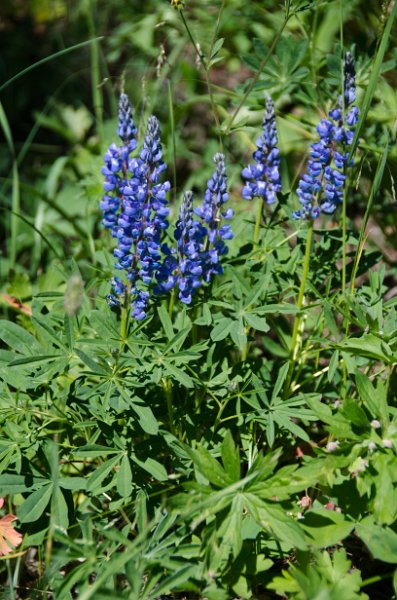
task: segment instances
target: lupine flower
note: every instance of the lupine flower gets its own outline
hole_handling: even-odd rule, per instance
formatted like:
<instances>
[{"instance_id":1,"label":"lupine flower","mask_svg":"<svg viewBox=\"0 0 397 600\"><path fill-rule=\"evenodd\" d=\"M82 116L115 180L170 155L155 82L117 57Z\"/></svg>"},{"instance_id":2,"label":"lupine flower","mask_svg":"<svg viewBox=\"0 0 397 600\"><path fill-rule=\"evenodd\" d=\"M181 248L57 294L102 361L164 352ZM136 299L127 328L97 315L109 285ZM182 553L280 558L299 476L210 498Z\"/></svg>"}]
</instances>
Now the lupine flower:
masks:
<instances>
[{"instance_id":1,"label":"lupine flower","mask_svg":"<svg viewBox=\"0 0 397 600\"><path fill-rule=\"evenodd\" d=\"M174 236L177 243L177 248L175 252L168 249L164 249L166 256L156 275L158 283L158 292L165 292L177 286L179 290L178 297L184 304L190 304L195 291L202 286L203 282L209 283L213 275L224 272L219 258L227 252L227 247L224 241L234 237L229 224L221 225L222 219L229 220L234 214L232 209L222 210L228 199L226 169L223 154L217 153L214 157L216 170L208 182L203 204L193 211L193 195L190 191L185 193L183 199L175 229ZM200 220L195 219L196 215Z\"/></svg>"},{"instance_id":2,"label":"lupine flower","mask_svg":"<svg viewBox=\"0 0 397 600\"><path fill-rule=\"evenodd\" d=\"M257 149L253 154L255 164L251 164L242 171L242 177L247 180L242 192L243 199L252 199L255 197L260 197L268 204L273 204L276 200L276 193L282 191L281 180L279 169L280 157L279 159L278 140L274 106L272 99L268 97L266 103L266 107L263 120L263 132L261 136L257 141Z\"/></svg>"},{"instance_id":3,"label":"lupine flower","mask_svg":"<svg viewBox=\"0 0 397 600\"><path fill-rule=\"evenodd\" d=\"M13 528L11 524L17 517L9 513L0 519L0 556L6 555L12 552L14 547L18 546L22 541L22 535ZM0 497L0 510L4 504L4 499Z\"/></svg>"},{"instance_id":4,"label":"lupine flower","mask_svg":"<svg viewBox=\"0 0 397 600\"><path fill-rule=\"evenodd\" d=\"M160 174L165 170L166 166L162 159L159 122L153 115L149 119L143 147L138 158L131 158L128 163L128 171L131 177L122 181L119 185L122 196L122 200L115 230L118 246L114 251L114 255L117 259L116 268L125 272L128 283L128 287L118 278L113 280L113 288L114 294L108 299L113 306L117 301L117 296L125 297L126 292L132 297L133 315L139 321L146 316L145 309L149 296L149 292L142 289L139 284L150 285L156 272L161 264L160 241L162 232L168 225L166 218L169 211L167 204L166 194L170 187L170 182L158 183Z\"/></svg>"},{"instance_id":5,"label":"lupine flower","mask_svg":"<svg viewBox=\"0 0 397 600\"><path fill-rule=\"evenodd\" d=\"M229 220L234 216L234 212L230 207L225 211L221 210L228 199L227 186L227 179L224 154L218 153L213 158L216 165L216 170L212 176L208 181L203 203L201 207L196 208L195 212L202 220L207 230L207 238L205 250L203 257L203 275L204 281L208 283L214 275L223 273L223 268L220 261L220 257L226 254L228 250L224 240L228 240L233 238L233 233L229 224L221 225L222 219Z\"/></svg>"},{"instance_id":6,"label":"lupine flower","mask_svg":"<svg viewBox=\"0 0 397 600\"><path fill-rule=\"evenodd\" d=\"M173 251L165 249L166 256L157 274L160 291L168 291L176 285L179 290L178 297L184 304L190 304L195 290L202 286L203 266L203 242L207 234L207 229L193 217L193 192L189 191L184 194L178 218L174 232L174 236L177 243L177 250Z\"/></svg>"},{"instance_id":7,"label":"lupine flower","mask_svg":"<svg viewBox=\"0 0 397 600\"><path fill-rule=\"evenodd\" d=\"M345 172L347 165L349 153L348 148L352 143L354 136L354 128L358 120L359 110L357 106L352 105L356 98L354 61L350 53L346 53L344 65L344 95L339 97L337 108L333 108L329 113L329 119L322 119L317 127L320 140L312 144L310 154L307 171L300 180L297 192L301 205L301 209L293 213L294 218L311 220L317 218L321 212L328 214L333 214L337 206L343 202L343 188L346 177Z\"/></svg>"},{"instance_id":8,"label":"lupine flower","mask_svg":"<svg viewBox=\"0 0 397 600\"><path fill-rule=\"evenodd\" d=\"M202 206L193 211L192 192L187 192L184 196L174 234L177 245L177 249L171 249L165 244L161 244L162 233L168 226L167 217L169 212L166 195L170 187L170 182L159 183L160 175L166 168L162 155L159 123L156 117L150 116L142 149L137 157L129 157L136 145L132 109L126 96L120 97L118 133L122 141L122 147L112 144L105 155L105 165L102 170L105 177L105 195L101 205L104 214L103 223L117 240L117 246L114 251L116 269L121 272L111 280L112 292L107 298L109 304L115 307L131 303L133 316L137 321L145 318L151 288L156 294L168 292L177 286L179 299L186 304L190 304L195 291L204 283L209 283L213 275L224 272L219 258L227 252L225 241L234 237L229 224L222 224L222 220L229 220L233 215L233 209L222 210L228 199L226 170L224 156L219 153L215 155L216 170L208 182Z\"/></svg>"},{"instance_id":9,"label":"lupine flower","mask_svg":"<svg viewBox=\"0 0 397 600\"><path fill-rule=\"evenodd\" d=\"M114 251L114 255L117 260L115 267L125 275L112 278L112 293L106 298L112 307L131 301L134 319L141 320L146 316L145 310L149 297L149 291L145 288L152 283L153 277L160 264L160 242L161 234L168 224L166 218L168 212L166 194L170 187L169 182L159 183L160 174L165 170L166 166L162 159L159 124L156 117L150 116L143 145L138 157L131 158L130 154L136 148L135 127L132 116L132 108L125 93L120 96L118 132L122 142L121 146L111 145L105 155L105 166L101 169L105 179L104 189L106 193L100 206L104 214L103 225L111 230L112 236L117 239L117 247Z\"/></svg>"},{"instance_id":10,"label":"lupine flower","mask_svg":"<svg viewBox=\"0 0 397 600\"><path fill-rule=\"evenodd\" d=\"M117 222L117 213L120 208L121 198L120 187L127 176L129 154L137 147L135 136L136 130L132 117L133 111L127 95L122 93L119 100L118 123L118 134L122 141L122 145L111 144L104 156L104 160L105 164L101 171L105 178L104 188L105 194L99 208L103 211L103 218L102 223L104 227L110 229L114 237L116 236L115 229Z\"/></svg>"}]
</instances>

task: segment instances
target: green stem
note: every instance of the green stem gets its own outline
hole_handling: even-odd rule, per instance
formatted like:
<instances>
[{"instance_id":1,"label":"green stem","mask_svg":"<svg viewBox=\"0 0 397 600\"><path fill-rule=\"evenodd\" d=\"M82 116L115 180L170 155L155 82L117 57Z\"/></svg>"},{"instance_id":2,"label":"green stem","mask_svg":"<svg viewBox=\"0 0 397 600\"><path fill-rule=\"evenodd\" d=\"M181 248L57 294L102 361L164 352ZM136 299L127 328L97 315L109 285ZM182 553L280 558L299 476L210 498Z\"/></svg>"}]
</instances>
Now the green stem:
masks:
<instances>
[{"instance_id":1,"label":"green stem","mask_svg":"<svg viewBox=\"0 0 397 600\"><path fill-rule=\"evenodd\" d=\"M163 382L163 388L165 393L167 409L169 428L172 434L176 436L176 430L174 421L173 398L173 394L172 383L170 379L163 379L162 384Z\"/></svg>"},{"instance_id":2,"label":"green stem","mask_svg":"<svg viewBox=\"0 0 397 600\"><path fill-rule=\"evenodd\" d=\"M175 125L173 105L173 98L171 81L168 79L168 103L170 122L172 142L172 159L173 181L173 192L172 196L175 203L177 182L176 167L176 148Z\"/></svg>"},{"instance_id":3,"label":"green stem","mask_svg":"<svg viewBox=\"0 0 397 600\"><path fill-rule=\"evenodd\" d=\"M10 597L9 595L10 600L15 600L16 596L15 595L15 589L13 583L13 579L11 566L11 562L8 558L6 562L9 583L9 591Z\"/></svg>"},{"instance_id":4,"label":"green stem","mask_svg":"<svg viewBox=\"0 0 397 600\"><path fill-rule=\"evenodd\" d=\"M247 89L231 117L225 132L225 136L230 132L232 125L241 109L245 104L248 97L255 85L264 68L272 54L274 49L278 42L288 22L290 16L287 10L286 16L282 25L280 29L276 34L268 51L264 57L259 65L256 75L252 79Z\"/></svg>"},{"instance_id":5,"label":"green stem","mask_svg":"<svg viewBox=\"0 0 397 600\"><path fill-rule=\"evenodd\" d=\"M168 313L171 319L172 319L173 311L175 300L176 291L174 287L170 296L168 311Z\"/></svg>"},{"instance_id":6,"label":"green stem","mask_svg":"<svg viewBox=\"0 0 397 600\"><path fill-rule=\"evenodd\" d=\"M285 396L288 395L290 388L295 364L299 348L298 337L302 317L301 310L303 306L306 285L310 262L311 248L313 236L313 227L314 223L312 219L308 225L307 235L302 277L299 292L297 303L298 312L295 317L291 342L290 361L289 369L285 389Z\"/></svg>"},{"instance_id":7,"label":"green stem","mask_svg":"<svg viewBox=\"0 0 397 600\"><path fill-rule=\"evenodd\" d=\"M346 191L345 188L343 193L342 216L342 294L344 294L346 287L346 266L347 256L346 249L347 241L347 234L346 211Z\"/></svg>"},{"instance_id":8,"label":"green stem","mask_svg":"<svg viewBox=\"0 0 397 600\"><path fill-rule=\"evenodd\" d=\"M121 313L120 334L120 345L119 349L120 355L124 350L125 344L127 337L128 324L129 316L129 307L124 304L121 309Z\"/></svg>"},{"instance_id":9,"label":"green stem","mask_svg":"<svg viewBox=\"0 0 397 600\"><path fill-rule=\"evenodd\" d=\"M263 209L264 203L264 199L260 197L260 200L258 204L258 208L257 213L255 225L254 236L253 241L254 249L256 249L258 245L259 236L260 232L260 227Z\"/></svg>"},{"instance_id":10,"label":"green stem","mask_svg":"<svg viewBox=\"0 0 397 600\"><path fill-rule=\"evenodd\" d=\"M195 41L191 31L187 22L184 15L183 11L180 11L181 18L189 38L192 44L200 62L204 70L207 88L211 106L217 130L219 137L219 141L222 152L223 150L223 143L220 130L220 123L218 115L217 108L213 95L211 82L209 76L209 71L207 63L203 55L200 51Z\"/></svg>"}]
</instances>

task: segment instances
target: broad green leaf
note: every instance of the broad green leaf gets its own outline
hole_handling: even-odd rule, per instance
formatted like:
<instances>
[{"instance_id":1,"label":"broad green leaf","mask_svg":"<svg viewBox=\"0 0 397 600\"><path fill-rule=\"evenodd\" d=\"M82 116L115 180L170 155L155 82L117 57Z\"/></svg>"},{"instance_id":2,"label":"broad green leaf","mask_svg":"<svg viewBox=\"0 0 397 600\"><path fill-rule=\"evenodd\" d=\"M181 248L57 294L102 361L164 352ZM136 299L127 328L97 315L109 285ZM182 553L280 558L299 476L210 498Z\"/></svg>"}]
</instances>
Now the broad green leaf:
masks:
<instances>
[{"instance_id":1,"label":"broad green leaf","mask_svg":"<svg viewBox=\"0 0 397 600\"><path fill-rule=\"evenodd\" d=\"M285 363L279 370L276 382L272 392L272 400L274 400L278 397L280 392L288 373L289 367L289 363Z\"/></svg>"},{"instance_id":2,"label":"broad green leaf","mask_svg":"<svg viewBox=\"0 0 397 600\"><path fill-rule=\"evenodd\" d=\"M247 343L248 343L246 327L244 324L243 319L240 319L233 322L230 330L230 334L233 341L240 350L243 351Z\"/></svg>"},{"instance_id":3,"label":"broad green leaf","mask_svg":"<svg viewBox=\"0 0 397 600\"><path fill-rule=\"evenodd\" d=\"M314 509L305 512L304 517L300 522L301 527L307 532L311 539L307 542L314 548L324 548L338 544L350 534L354 527L354 523L350 521L346 521L343 514L325 509Z\"/></svg>"},{"instance_id":4,"label":"broad green leaf","mask_svg":"<svg viewBox=\"0 0 397 600\"><path fill-rule=\"evenodd\" d=\"M157 435L159 428L159 426L151 408L137 403L131 402L130 406L133 411L137 414L140 425L145 432L151 435Z\"/></svg>"},{"instance_id":5,"label":"broad green leaf","mask_svg":"<svg viewBox=\"0 0 397 600\"><path fill-rule=\"evenodd\" d=\"M72 454L77 457L86 458L92 458L105 456L108 454L119 454L120 450L116 448L110 448L97 444L87 444L89 445L82 446L72 451Z\"/></svg>"},{"instance_id":6,"label":"broad green leaf","mask_svg":"<svg viewBox=\"0 0 397 600\"><path fill-rule=\"evenodd\" d=\"M387 563L397 564L397 533L388 527L382 527L374 522L373 517L369 516L364 519L357 525L355 530L360 539L364 542L374 558Z\"/></svg>"},{"instance_id":7,"label":"broad green leaf","mask_svg":"<svg viewBox=\"0 0 397 600\"><path fill-rule=\"evenodd\" d=\"M186 453L190 456L199 472L212 484L218 487L228 487L233 481L227 472L223 469L218 460L213 457L207 449L200 445L193 449L185 446Z\"/></svg>"},{"instance_id":8,"label":"broad green leaf","mask_svg":"<svg viewBox=\"0 0 397 600\"><path fill-rule=\"evenodd\" d=\"M168 361L164 361L164 366L167 373L175 380L184 386L188 388L194 388L194 380L184 371Z\"/></svg>"},{"instance_id":9,"label":"broad green leaf","mask_svg":"<svg viewBox=\"0 0 397 600\"><path fill-rule=\"evenodd\" d=\"M370 426L368 419L363 409L353 400L347 399L343 405L343 413L348 420L352 423L358 427L365 428Z\"/></svg>"},{"instance_id":10,"label":"broad green leaf","mask_svg":"<svg viewBox=\"0 0 397 600\"><path fill-rule=\"evenodd\" d=\"M110 374L110 371L107 367L106 371L102 365L101 365L95 360L84 352L80 350L75 348L74 352L81 360L84 364L88 366L90 370L99 375L106 375Z\"/></svg>"},{"instance_id":11,"label":"broad green leaf","mask_svg":"<svg viewBox=\"0 0 397 600\"><path fill-rule=\"evenodd\" d=\"M42 485L46 480L22 475L12 474L0 474L0 497L13 494L23 493L36 488L38 485Z\"/></svg>"}]
</instances>

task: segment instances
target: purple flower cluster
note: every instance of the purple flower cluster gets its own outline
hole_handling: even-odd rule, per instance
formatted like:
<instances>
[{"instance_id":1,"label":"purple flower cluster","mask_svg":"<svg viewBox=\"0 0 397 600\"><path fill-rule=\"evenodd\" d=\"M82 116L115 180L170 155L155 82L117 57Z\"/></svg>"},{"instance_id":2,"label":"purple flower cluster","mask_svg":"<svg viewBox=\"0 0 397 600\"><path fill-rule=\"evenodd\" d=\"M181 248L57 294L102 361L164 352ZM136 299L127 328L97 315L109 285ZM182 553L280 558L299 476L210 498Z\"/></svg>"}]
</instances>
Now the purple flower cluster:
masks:
<instances>
[{"instance_id":1,"label":"purple flower cluster","mask_svg":"<svg viewBox=\"0 0 397 600\"><path fill-rule=\"evenodd\" d=\"M101 205L103 213L103 224L117 241L117 246L114 250L115 266L122 274L112 279L112 292L107 299L111 306L131 304L133 317L138 321L145 318L151 289L157 294L163 294L177 287L180 301L189 305L195 292L204 283L209 283L214 275L224 272L219 258L227 252L225 241L233 237L229 224L222 224L222 220L229 220L233 215L232 209L222 210L228 199L225 160L222 154L215 154L216 170L208 182L202 206L193 211L192 192L185 193L174 233L177 248L171 249L161 242L162 234L168 226L167 217L169 212L166 195L170 188L170 182L160 182L160 177L166 167L162 157L159 122L154 116L149 118L143 146L137 158L129 156L137 144L134 136L136 131L132 117L132 108L126 95L120 96L118 133L122 142L121 146L111 145L105 155L105 164L101 172L105 177L104 188L105 192Z\"/></svg>"},{"instance_id":2,"label":"purple flower cluster","mask_svg":"<svg viewBox=\"0 0 397 600\"><path fill-rule=\"evenodd\" d=\"M195 291L204 283L209 283L214 275L222 273L223 269L219 258L227 253L227 247L224 240L232 239L233 235L229 224L221 224L222 219L229 220L234 214L232 209L223 210L223 206L228 200L226 171L224 157L221 153L217 153L214 157L216 170L208 182L202 205L193 211L193 195L190 191L185 193L183 199L175 229L174 236L177 243L177 248L175 252L165 248L166 257L157 274L158 286L159 291L168 291L176 286L179 290L178 297L184 304L190 304ZM195 215L200 218L195 220Z\"/></svg>"},{"instance_id":3,"label":"purple flower cluster","mask_svg":"<svg viewBox=\"0 0 397 600\"><path fill-rule=\"evenodd\" d=\"M153 282L154 276L161 263L160 240L162 232L168 225L166 218L169 211L167 205L166 194L170 188L170 182L159 183L159 177L166 167L163 161L158 120L153 116L149 118L144 144L137 158L130 158L130 152L137 146L134 137L135 129L132 119L132 110L126 94L122 94L120 99L118 132L124 144L119 148L112 144L105 155L105 167L101 170L105 177L104 189L106 193L101 205L104 214L103 225L111 229L112 234L117 240L117 247L114 251L116 269L124 272L124 280L115 276L112 281L113 293L108 296L108 303L114 306L119 305L127 299L131 301L134 319L141 320L147 315L145 311L149 297L147 287Z\"/></svg>"},{"instance_id":4,"label":"purple flower cluster","mask_svg":"<svg viewBox=\"0 0 397 600\"><path fill-rule=\"evenodd\" d=\"M349 154L348 148L352 143L354 136L354 127L358 121L359 111L358 107L353 105L356 97L354 60L349 52L345 57L344 68L344 94L339 97L338 106L329 112L329 119L322 119L317 127L319 140L311 145L310 158L307 171L300 180L297 192L301 205L301 209L293 213L294 218L311 220L317 218L321 212L328 214L333 214L337 206L343 202L343 188L346 177L345 172Z\"/></svg>"},{"instance_id":5,"label":"purple flower cluster","mask_svg":"<svg viewBox=\"0 0 397 600\"><path fill-rule=\"evenodd\" d=\"M256 141L257 149L253 154L253 158L256 164L251 164L242 171L242 177L247 181L242 191L243 198L251 200L255 197L260 197L268 204L273 204L276 200L276 194L282 190L279 168L280 158L279 159L278 140L274 106L272 99L268 97L266 103L266 107L263 120L263 131L261 137Z\"/></svg>"},{"instance_id":6,"label":"purple flower cluster","mask_svg":"<svg viewBox=\"0 0 397 600\"><path fill-rule=\"evenodd\" d=\"M104 166L101 171L105 178L104 189L105 193L102 201L100 207L103 212L103 218L102 223L104 227L110 229L114 238L116 235L117 213L121 205L121 189L127 176L129 155L135 149L137 144L135 137L136 130L132 116L133 112L127 95L123 92L120 97L118 119L118 134L122 142L121 147L115 144L111 144L104 156Z\"/></svg>"}]
</instances>

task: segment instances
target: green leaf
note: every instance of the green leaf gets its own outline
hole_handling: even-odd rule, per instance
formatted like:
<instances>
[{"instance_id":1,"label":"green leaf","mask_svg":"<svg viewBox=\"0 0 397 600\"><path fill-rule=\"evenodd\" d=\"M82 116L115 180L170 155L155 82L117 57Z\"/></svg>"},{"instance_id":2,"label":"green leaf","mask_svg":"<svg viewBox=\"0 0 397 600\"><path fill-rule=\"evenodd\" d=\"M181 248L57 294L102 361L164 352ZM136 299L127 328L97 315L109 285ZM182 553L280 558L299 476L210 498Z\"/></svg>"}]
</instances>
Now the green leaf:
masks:
<instances>
[{"instance_id":1,"label":"green leaf","mask_svg":"<svg viewBox=\"0 0 397 600\"><path fill-rule=\"evenodd\" d=\"M154 459L149 457L144 461L139 460L135 455L131 455L131 459L142 468L148 472L155 480L160 481L165 481L169 478L166 470L163 465Z\"/></svg>"},{"instance_id":2,"label":"green leaf","mask_svg":"<svg viewBox=\"0 0 397 600\"><path fill-rule=\"evenodd\" d=\"M88 366L90 370L96 374L101 375L106 375L110 374L109 369L105 369L100 365L92 358L84 352L76 348L74 351L76 355L80 358L82 362Z\"/></svg>"},{"instance_id":3,"label":"green leaf","mask_svg":"<svg viewBox=\"0 0 397 600\"><path fill-rule=\"evenodd\" d=\"M343 413L345 417L355 425L362 428L368 427L368 429L370 425L364 410L353 400L347 399L343 405Z\"/></svg>"},{"instance_id":4,"label":"green leaf","mask_svg":"<svg viewBox=\"0 0 397 600\"><path fill-rule=\"evenodd\" d=\"M233 322L230 330L230 334L233 341L240 350L243 351L248 341L247 336L246 328L242 319L237 320Z\"/></svg>"},{"instance_id":5,"label":"green leaf","mask_svg":"<svg viewBox=\"0 0 397 600\"><path fill-rule=\"evenodd\" d=\"M21 475L13 474L2 474L0 477L0 497L19 493L23 493L33 489L45 482L47 480L40 478L32 478Z\"/></svg>"},{"instance_id":6,"label":"green leaf","mask_svg":"<svg viewBox=\"0 0 397 600\"><path fill-rule=\"evenodd\" d=\"M42 349L34 336L18 325L9 321L2 320L0 323L0 339L11 348L19 352L23 352L29 355L36 353L41 353Z\"/></svg>"},{"instance_id":7,"label":"green leaf","mask_svg":"<svg viewBox=\"0 0 397 600\"><path fill-rule=\"evenodd\" d=\"M211 339L215 342L220 341L226 338L230 332L234 322L231 318L222 318L214 327L211 333Z\"/></svg>"},{"instance_id":8,"label":"green leaf","mask_svg":"<svg viewBox=\"0 0 397 600\"><path fill-rule=\"evenodd\" d=\"M173 339L175 335L175 334L170 316L169 316L168 312L164 306L159 306L157 310L157 311L165 333L167 338L169 341Z\"/></svg>"},{"instance_id":9,"label":"green leaf","mask_svg":"<svg viewBox=\"0 0 397 600\"><path fill-rule=\"evenodd\" d=\"M130 462L127 456L123 456L121 461L120 468L117 474L116 479L116 485L118 493L124 498L126 498L130 496L132 492L132 474Z\"/></svg>"},{"instance_id":10,"label":"green leaf","mask_svg":"<svg viewBox=\"0 0 397 600\"><path fill-rule=\"evenodd\" d=\"M267 332L270 328L266 320L266 319L263 318L253 313L244 313L244 319L248 324L249 326L258 331Z\"/></svg>"},{"instance_id":11,"label":"green leaf","mask_svg":"<svg viewBox=\"0 0 397 600\"><path fill-rule=\"evenodd\" d=\"M164 366L166 371L171 377L184 386L188 388L194 388L194 380L184 371L168 361L164 361Z\"/></svg>"},{"instance_id":12,"label":"green leaf","mask_svg":"<svg viewBox=\"0 0 397 600\"><path fill-rule=\"evenodd\" d=\"M232 481L238 481L240 478L240 460L239 451L235 444L230 430L227 430L224 439L222 443L221 450L222 461L224 468L226 472L230 477Z\"/></svg>"},{"instance_id":13,"label":"green leaf","mask_svg":"<svg viewBox=\"0 0 397 600\"><path fill-rule=\"evenodd\" d=\"M380 385L378 389L375 388L368 377L364 374L360 372L356 372L355 377L359 394L364 404L372 416L380 418L385 425L388 421L388 410L386 396L384 389Z\"/></svg>"},{"instance_id":14,"label":"green leaf","mask_svg":"<svg viewBox=\"0 0 397 600\"><path fill-rule=\"evenodd\" d=\"M157 435L159 428L159 426L151 408L137 403L132 402L130 405L132 409L138 416L139 423L143 430L150 435Z\"/></svg>"},{"instance_id":15,"label":"green leaf","mask_svg":"<svg viewBox=\"0 0 397 600\"><path fill-rule=\"evenodd\" d=\"M18 517L21 523L28 523L36 521L40 518L49 503L54 487L53 482L41 487L30 495L20 506L17 512Z\"/></svg>"},{"instance_id":16,"label":"green leaf","mask_svg":"<svg viewBox=\"0 0 397 600\"><path fill-rule=\"evenodd\" d=\"M334 344L334 347L351 354L355 356L360 356L372 358L376 360L380 360L388 364L393 363L395 360L390 347L382 340L371 333L367 333L358 338L351 338L340 344Z\"/></svg>"},{"instance_id":17,"label":"green leaf","mask_svg":"<svg viewBox=\"0 0 397 600\"><path fill-rule=\"evenodd\" d=\"M350 534L354 527L354 523L345 520L344 516L340 513L323 509L314 509L305 512L304 517L300 522L301 527L307 532L311 539L309 542L310 546L320 549L338 544Z\"/></svg>"},{"instance_id":18,"label":"green leaf","mask_svg":"<svg viewBox=\"0 0 397 600\"><path fill-rule=\"evenodd\" d=\"M233 481L229 475L222 467L218 461L213 457L207 449L200 445L193 449L185 446L186 453L190 456L199 472L212 484L218 487L226 487L232 484Z\"/></svg>"},{"instance_id":19,"label":"green leaf","mask_svg":"<svg viewBox=\"0 0 397 600\"><path fill-rule=\"evenodd\" d=\"M68 509L66 501L64 495L61 490L58 486L56 486L52 495L51 504L51 520L52 524L65 530L69 527Z\"/></svg>"},{"instance_id":20,"label":"green leaf","mask_svg":"<svg viewBox=\"0 0 397 600\"><path fill-rule=\"evenodd\" d=\"M289 367L289 363L287 362L280 368L278 373L277 378L272 394L272 400L274 400L278 397L280 392L288 373Z\"/></svg>"},{"instance_id":21,"label":"green leaf","mask_svg":"<svg viewBox=\"0 0 397 600\"><path fill-rule=\"evenodd\" d=\"M72 451L73 456L84 458L90 458L101 457L110 454L120 453L120 450L116 448L110 448L97 444L87 444L89 445L82 446Z\"/></svg>"},{"instance_id":22,"label":"green leaf","mask_svg":"<svg viewBox=\"0 0 397 600\"><path fill-rule=\"evenodd\" d=\"M397 534L392 529L375 524L373 517L369 516L362 520L356 527L356 533L360 538L364 542L374 558L387 563L397 564Z\"/></svg>"},{"instance_id":23,"label":"green leaf","mask_svg":"<svg viewBox=\"0 0 397 600\"><path fill-rule=\"evenodd\" d=\"M87 491L91 492L95 492L100 491L101 485L105 478L114 470L116 466L120 461L120 454L108 460L95 469L89 477L87 483Z\"/></svg>"}]
</instances>

